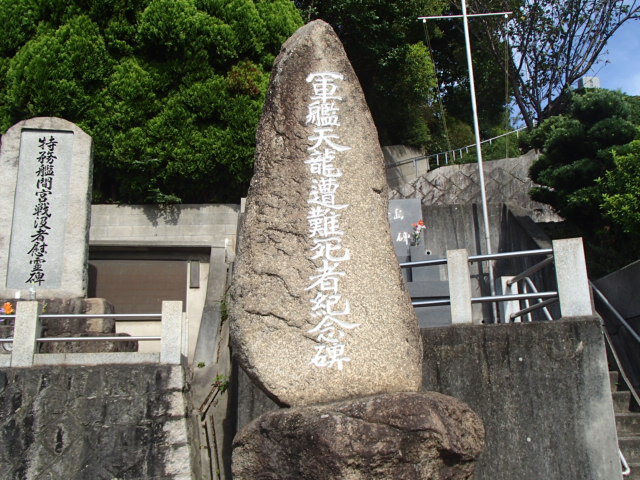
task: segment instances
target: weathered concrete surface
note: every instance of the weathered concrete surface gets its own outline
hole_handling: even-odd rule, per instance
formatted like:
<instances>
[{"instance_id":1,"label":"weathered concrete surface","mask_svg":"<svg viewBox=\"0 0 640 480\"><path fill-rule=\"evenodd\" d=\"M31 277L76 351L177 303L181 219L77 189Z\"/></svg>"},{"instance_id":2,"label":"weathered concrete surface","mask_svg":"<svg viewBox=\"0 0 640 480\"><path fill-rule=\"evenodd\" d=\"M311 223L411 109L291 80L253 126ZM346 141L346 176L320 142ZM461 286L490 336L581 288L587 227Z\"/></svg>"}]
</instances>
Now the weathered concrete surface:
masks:
<instances>
[{"instance_id":1,"label":"weathered concrete surface","mask_svg":"<svg viewBox=\"0 0 640 480\"><path fill-rule=\"evenodd\" d=\"M274 66L270 90L257 136L256 169L247 200L246 213L230 297L230 311L234 352L247 372L273 397L283 404L298 405L397 391L417 391L420 385L421 344L416 319L402 282L391 242L387 216L388 203L382 153L377 142L377 134L355 74L336 35L326 23L317 20L302 28L286 42ZM339 121L329 133L306 122L314 90L308 80L310 73L333 72L344 77L335 81ZM306 162L314 157L314 142L323 135L331 135L332 143L350 147L346 150L327 144L321 147L333 151L326 158L327 175L314 175ZM334 269L341 273L326 281L339 283L339 289L318 290L314 285L325 272ZM334 340L344 348L343 354L335 356L348 359L330 363L323 357ZM320 183L335 181L340 185L320 200ZM314 234L310 219L317 216L329 230ZM331 340L321 340L316 327L322 324L327 330L320 333ZM339 233L328 227L332 221L339 221ZM327 319L332 310L335 315L343 324ZM324 294L332 296L325 303L321 301Z\"/></svg>"},{"instance_id":2,"label":"weathered concrete surface","mask_svg":"<svg viewBox=\"0 0 640 480\"><path fill-rule=\"evenodd\" d=\"M474 480L563 480L570 479L593 480L621 479L614 415L602 334L597 317L574 320L479 326L456 326L422 330L425 343L424 370L424 388L453 396L467 403L483 420L486 432L486 447L477 462Z\"/></svg>"},{"instance_id":3,"label":"weathered concrete surface","mask_svg":"<svg viewBox=\"0 0 640 480\"><path fill-rule=\"evenodd\" d=\"M234 438L233 470L234 480L253 480L261 478L312 480L386 480L390 479L417 480L468 479L473 471L474 461L482 449L484 433L481 420L465 404L453 398L431 392L387 394L323 405L283 409L267 413L246 427Z\"/></svg>"},{"instance_id":4,"label":"weathered concrete surface","mask_svg":"<svg viewBox=\"0 0 640 480\"><path fill-rule=\"evenodd\" d=\"M481 203L481 195L477 163L442 166L425 174L415 180L395 188L391 193L391 199L420 198L424 206L441 206L445 205ZM536 222L559 221L563 220L547 205L532 201L528 195L529 190L536 185L528 177L529 168L536 157L533 151L521 157L491 161L483 163L487 203L510 203L526 209Z\"/></svg>"},{"instance_id":5,"label":"weathered concrete surface","mask_svg":"<svg viewBox=\"0 0 640 480\"><path fill-rule=\"evenodd\" d=\"M184 204L181 205L92 205L91 213L90 243L92 247L106 246L149 246L195 246L228 247L230 251L235 250L235 243L239 205L196 205Z\"/></svg>"},{"instance_id":6,"label":"weathered concrete surface","mask_svg":"<svg viewBox=\"0 0 640 480\"><path fill-rule=\"evenodd\" d=\"M100 480L124 479L183 480L192 478L191 455L185 417L186 406L182 390L184 385L181 367L150 365L122 366L107 365L99 367L61 367L6 369L0 371L0 476L6 479L33 480L37 479Z\"/></svg>"}]
</instances>

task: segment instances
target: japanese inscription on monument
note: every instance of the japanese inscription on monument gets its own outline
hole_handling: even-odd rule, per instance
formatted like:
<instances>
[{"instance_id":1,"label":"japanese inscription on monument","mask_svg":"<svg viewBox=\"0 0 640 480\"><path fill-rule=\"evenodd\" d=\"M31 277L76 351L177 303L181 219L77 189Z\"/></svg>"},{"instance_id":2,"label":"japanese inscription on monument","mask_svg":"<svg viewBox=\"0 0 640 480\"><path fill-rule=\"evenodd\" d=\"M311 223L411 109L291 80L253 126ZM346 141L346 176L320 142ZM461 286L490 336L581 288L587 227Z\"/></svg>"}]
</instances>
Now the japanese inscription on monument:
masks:
<instances>
[{"instance_id":1,"label":"japanese inscription on monument","mask_svg":"<svg viewBox=\"0 0 640 480\"><path fill-rule=\"evenodd\" d=\"M56 288L60 283L62 274L62 255L66 222L68 213L67 202L68 181L70 174L68 161L63 161L71 156L74 136L72 132L23 130L21 136L20 159L10 249L10 257L7 287L19 289L33 285L40 287Z\"/></svg>"},{"instance_id":2,"label":"japanese inscription on monument","mask_svg":"<svg viewBox=\"0 0 640 480\"><path fill-rule=\"evenodd\" d=\"M313 89L306 122L314 126L313 133L309 138L313 146L309 147L310 157L305 162L309 167L312 178L312 185L309 194L309 208L308 212L309 236L313 243L310 259L318 262L315 274L310 277L311 284L306 288L317 294L311 301L311 317L321 320L309 332L317 336L316 354L310 362L317 367L334 367L342 371L344 362L351 361L345 351L345 332L360 325L347 320L350 310L349 300L341 298L340 279L346 274L339 265L350 259L350 251L341 244L344 233L340 227L340 211L349 207L345 204L338 204L335 199L340 186L338 180L342 176L342 172L335 163L340 152L349 151L350 147L338 144L339 138L334 129L340 126L338 102L343 99L337 95L338 88L337 81L344 80L340 73L323 72L310 74L307 78Z\"/></svg>"},{"instance_id":3,"label":"japanese inscription on monument","mask_svg":"<svg viewBox=\"0 0 640 480\"><path fill-rule=\"evenodd\" d=\"M53 184L55 173L55 162L57 158L55 154L55 149L58 143L52 134L48 138L44 136L38 139L38 146L39 150L37 158L38 168L36 172L35 198L33 230L30 240L31 247L28 252L31 269L25 283L41 285L45 280L45 267L48 243L47 242L51 228L48 221L52 218L50 197L53 191Z\"/></svg>"}]
</instances>

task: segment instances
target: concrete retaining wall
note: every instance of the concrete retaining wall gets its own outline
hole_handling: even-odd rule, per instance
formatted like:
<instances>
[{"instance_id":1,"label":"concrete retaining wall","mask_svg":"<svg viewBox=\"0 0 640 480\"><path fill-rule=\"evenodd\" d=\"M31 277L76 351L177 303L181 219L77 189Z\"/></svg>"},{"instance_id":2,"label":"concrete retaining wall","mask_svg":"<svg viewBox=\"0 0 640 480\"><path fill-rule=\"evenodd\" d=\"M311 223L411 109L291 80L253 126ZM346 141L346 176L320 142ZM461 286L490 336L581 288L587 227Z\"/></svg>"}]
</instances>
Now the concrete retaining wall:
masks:
<instances>
[{"instance_id":1,"label":"concrete retaining wall","mask_svg":"<svg viewBox=\"0 0 640 480\"><path fill-rule=\"evenodd\" d=\"M145 246L197 246L228 247L229 251L235 251L235 242L239 205L168 205L164 206L152 205L137 206L127 205L93 205L91 212L90 246L106 245Z\"/></svg>"},{"instance_id":2,"label":"concrete retaining wall","mask_svg":"<svg viewBox=\"0 0 640 480\"><path fill-rule=\"evenodd\" d=\"M145 479L152 480L185 480L200 477L193 471L186 418L187 409L183 392L184 385L182 366L142 365L120 365L0 369L0 478L20 480L51 479L82 480Z\"/></svg>"},{"instance_id":3,"label":"concrete retaining wall","mask_svg":"<svg viewBox=\"0 0 640 480\"><path fill-rule=\"evenodd\" d=\"M422 331L424 343L424 389L443 393L465 401L483 419L486 432L486 447L478 462L474 480L564 480L568 479L595 480L621 479L614 416L603 340L598 318L481 326L460 326L426 329Z\"/></svg>"}]
</instances>

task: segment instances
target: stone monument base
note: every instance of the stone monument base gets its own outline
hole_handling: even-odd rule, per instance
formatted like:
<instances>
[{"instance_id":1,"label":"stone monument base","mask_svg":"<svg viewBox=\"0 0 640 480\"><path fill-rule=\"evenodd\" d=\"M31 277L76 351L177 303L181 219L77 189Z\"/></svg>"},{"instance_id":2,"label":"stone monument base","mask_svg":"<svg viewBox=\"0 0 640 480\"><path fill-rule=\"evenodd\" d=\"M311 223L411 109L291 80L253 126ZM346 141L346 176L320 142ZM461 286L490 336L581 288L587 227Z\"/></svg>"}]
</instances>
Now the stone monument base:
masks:
<instances>
[{"instance_id":1,"label":"stone monument base","mask_svg":"<svg viewBox=\"0 0 640 480\"><path fill-rule=\"evenodd\" d=\"M475 460L484 447L484 428L481 420L467 405L457 399L433 392L421 393L392 393L326 404L284 409L268 412L247 425L234 439L232 467L234 480L290 480L294 479L333 480L387 480L392 479L415 480L467 480L473 473Z\"/></svg>"}]
</instances>

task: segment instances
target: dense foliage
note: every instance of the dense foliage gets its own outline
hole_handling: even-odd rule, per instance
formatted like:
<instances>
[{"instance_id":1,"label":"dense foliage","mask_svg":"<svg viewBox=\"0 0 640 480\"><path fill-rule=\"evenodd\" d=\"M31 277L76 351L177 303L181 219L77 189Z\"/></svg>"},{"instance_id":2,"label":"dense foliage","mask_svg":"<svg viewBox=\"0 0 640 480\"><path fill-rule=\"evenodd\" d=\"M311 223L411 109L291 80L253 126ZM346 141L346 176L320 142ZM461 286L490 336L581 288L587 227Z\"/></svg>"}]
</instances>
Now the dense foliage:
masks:
<instances>
[{"instance_id":1,"label":"dense foliage","mask_svg":"<svg viewBox=\"0 0 640 480\"><path fill-rule=\"evenodd\" d=\"M532 166L530 172L531 178L540 185L531 191L532 198L550 205L561 215L578 228L594 248L599 249L599 268L605 270L636 258L639 250L637 240L628 235L640 233L640 215L639 202L640 184L637 175L640 171L640 106L636 100L621 93L600 89L591 89L571 96L569 100L567 113L549 118L530 134L527 145L540 150L542 154Z\"/></svg>"},{"instance_id":2,"label":"dense foliage","mask_svg":"<svg viewBox=\"0 0 640 480\"><path fill-rule=\"evenodd\" d=\"M431 20L424 24L417 19L421 16L459 14L459 7L446 0L411 0L399 2L390 2L383 0L343 0L339 2L316 0L296 0L306 19L320 18L331 24L342 41L362 85L383 145L405 144L423 148L428 152L433 153L467 145L474 142L467 65L461 20ZM474 61L478 79L478 99L483 137L494 136L504 124L505 101L504 82L495 80L502 77L500 66L485 50L479 50Z\"/></svg>"},{"instance_id":3,"label":"dense foliage","mask_svg":"<svg viewBox=\"0 0 640 480\"><path fill-rule=\"evenodd\" d=\"M0 22L4 28L0 41L0 127L4 131L17 121L35 116L59 116L76 123L94 138L94 193L96 201L137 202L213 202L238 201L251 176L256 129L269 80L269 70L281 45L302 23L298 9L288 0L82 0L0 0Z\"/></svg>"},{"instance_id":4,"label":"dense foliage","mask_svg":"<svg viewBox=\"0 0 640 480\"><path fill-rule=\"evenodd\" d=\"M371 110L383 144L401 143L418 146L428 143L430 139L429 119L433 116L428 107L434 98L436 83L433 61L423 41L422 25L417 20L418 16L441 11L446 4L446 0L410 0L399 2L390 2L386 0L343 0L338 2L309 0L300 0L296 2L303 12L306 20L321 19L331 24L341 40L363 88L369 106Z\"/></svg>"}]
</instances>

